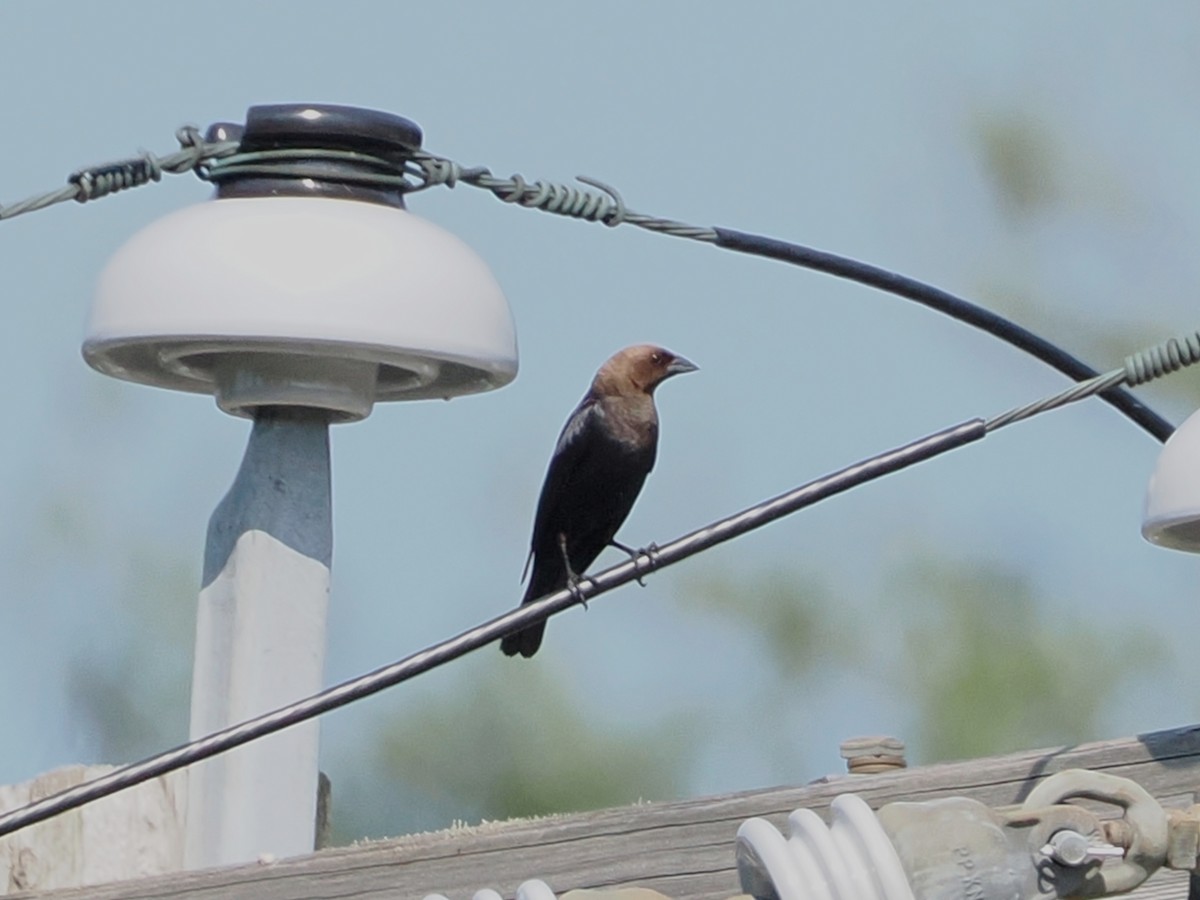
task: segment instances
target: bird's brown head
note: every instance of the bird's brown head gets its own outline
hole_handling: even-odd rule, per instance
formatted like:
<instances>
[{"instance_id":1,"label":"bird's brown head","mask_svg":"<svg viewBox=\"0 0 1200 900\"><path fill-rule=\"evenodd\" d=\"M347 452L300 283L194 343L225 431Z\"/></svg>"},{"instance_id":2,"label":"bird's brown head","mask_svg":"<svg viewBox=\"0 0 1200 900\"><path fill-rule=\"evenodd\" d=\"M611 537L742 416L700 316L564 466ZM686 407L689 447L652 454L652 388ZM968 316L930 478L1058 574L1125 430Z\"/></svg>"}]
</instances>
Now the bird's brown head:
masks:
<instances>
[{"instance_id":1,"label":"bird's brown head","mask_svg":"<svg viewBox=\"0 0 1200 900\"><path fill-rule=\"evenodd\" d=\"M674 375L695 371L698 367L687 359L659 346L643 344L628 347L618 352L605 362L596 375L594 389L602 393L619 394L642 393L650 395L661 382Z\"/></svg>"}]
</instances>

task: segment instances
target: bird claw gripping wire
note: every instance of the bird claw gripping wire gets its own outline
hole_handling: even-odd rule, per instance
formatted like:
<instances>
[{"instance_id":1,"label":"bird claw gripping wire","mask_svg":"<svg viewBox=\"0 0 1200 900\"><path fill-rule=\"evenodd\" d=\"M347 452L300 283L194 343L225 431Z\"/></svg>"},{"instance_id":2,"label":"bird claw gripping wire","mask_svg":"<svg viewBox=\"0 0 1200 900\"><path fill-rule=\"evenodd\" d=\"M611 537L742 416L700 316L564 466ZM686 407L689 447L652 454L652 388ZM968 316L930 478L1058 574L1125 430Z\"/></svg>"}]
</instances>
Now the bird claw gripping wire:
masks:
<instances>
[{"instance_id":1,"label":"bird claw gripping wire","mask_svg":"<svg viewBox=\"0 0 1200 900\"><path fill-rule=\"evenodd\" d=\"M635 579L640 586L645 587L643 576L652 572L658 567L658 548L656 544L652 543L646 547L635 550L629 546L615 540L611 540L610 545L620 550L629 556L635 567ZM642 557L646 557L647 561L643 562Z\"/></svg>"},{"instance_id":2,"label":"bird claw gripping wire","mask_svg":"<svg viewBox=\"0 0 1200 900\"><path fill-rule=\"evenodd\" d=\"M558 544L566 576L566 588L575 600L586 610L588 609L587 599L580 587L582 577L573 570L567 548L566 535L561 533L558 536Z\"/></svg>"},{"instance_id":3,"label":"bird claw gripping wire","mask_svg":"<svg viewBox=\"0 0 1200 900\"><path fill-rule=\"evenodd\" d=\"M642 568L645 567L645 574L651 573L657 570L660 563L659 552L659 548L656 543L652 542L645 547L638 550L635 560L636 569L638 572L637 580L640 586L644 586L642 579ZM642 563L642 557L646 557L646 562Z\"/></svg>"},{"instance_id":4,"label":"bird claw gripping wire","mask_svg":"<svg viewBox=\"0 0 1200 900\"><path fill-rule=\"evenodd\" d=\"M585 610L589 609L586 596L580 586L582 580L580 576L570 572L567 580L566 587L576 602L582 606Z\"/></svg>"}]
</instances>

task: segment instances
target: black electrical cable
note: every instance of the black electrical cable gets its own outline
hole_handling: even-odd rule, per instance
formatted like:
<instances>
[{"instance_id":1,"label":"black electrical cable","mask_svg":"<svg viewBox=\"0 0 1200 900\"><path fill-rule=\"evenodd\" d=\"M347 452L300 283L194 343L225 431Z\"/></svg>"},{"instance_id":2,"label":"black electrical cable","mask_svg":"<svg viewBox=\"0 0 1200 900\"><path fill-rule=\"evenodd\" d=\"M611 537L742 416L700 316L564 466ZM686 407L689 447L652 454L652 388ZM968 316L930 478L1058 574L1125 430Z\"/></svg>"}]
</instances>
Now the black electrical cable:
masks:
<instances>
[{"instance_id":1,"label":"black electrical cable","mask_svg":"<svg viewBox=\"0 0 1200 900\"><path fill-rule=\"evenodd\" d=\"M354 158L377 163L383 173L371 177L403 185L405 173L418 176L422 184L408 186L409 193L439 184L464 183L490 191L501 200L544 211L614 226L626 223L658 233L710 243L725 249L770 258L850 280L910 299L971 325L1033 355L1077 382L1095 378L1099 373L1064 350L1003 317L920 281L845 257L776 239L720 227L704 228L628 210L617 190L593 179L579 179L605 193L596 194L568 185L538 181L529 183L519 176L498 179L485 167L464 168L457 162L416 150L412 156L420 171L409 171L393 160L357 153ZM177 134L182 150L160 160L151 154L75 173L65 188L0 208L0 220L70 199L82 201L159 179L161 172L196 171L199 176L213 181L218 173L236 171L241 159L252 159L256 166L296 155L296 148L241 154L233 141L205 143L195 128L184 127ZM1175 428L1125 389L1113 388L1098 395L1161 442L1166 440ZM308 147L305 158L331 155L340 160L345 151Z\"/></svg>"},{"instance_id":2,"label":"black electrical cable","mask_svg":"<svg viewBox=\"0 0 1200 900\"><path fill-rule=\"evenodd\" d=\"M668 565L856 485L983 437L988 432L983 420L973 420L863 462L759 504L583 580L577 595L565 589L522 607L400 661L302 700L1 815L0 836L243 744L390 687L573 605L638 578L646 570ZM976 327L1031 354L1076 381L1087 381L1101 374L1062 349L998 315L930 285L852 259L775 239L724 228L705 229L629 212L615 191L589 179L585 182L608 192L615 205L595 204L574 189L558 190L555 186L494 178L486 169L464 170L452 161L428 157L445 169L427 168L424 187L457 180L488 189L505 201L616 226L624 221L659 233L708 242L729 250L770 258L861 283L917 302ZM84 200L158 179L158 172L196 170L203 178L202 161L236 156L236 144L204 144L195 129L182 129L179 141L184 150L160 161L147 154L141 159L73 176L67 188L0 209L0 219L69 199ZM1174 427L1122 388L1111 388L1098 395L1161 442L1171 435Z\"/></svg>"},{"instance_id":3,"label":"black electrical cable","mask_svg":"<svg viewBox=\"0 0 1200 900\"><path fill-rule=\"evenodd\" d=\"M834 254L771 238L719 227L713 229L717 235L716 245L734 251L766 257L850 280L910 299L978 328L1031 354L1076 381L1083 381L1101 374L1062 349L1005 318L942 290L896 273ZM1113 388L1098 395L1160 441L1165 441L1175 428L1124 388Z\"/></svg>"},{"instance_id":4,"label":"black electrical cable","mask_svg":"<svg viewBox=\"0 0 1200 900\"><path fill-rule=\"evenodd\" d=\"M423 182L412 190L422 190L437 184L465 183L488 191L503 201L559 215L616 226L628 224L660 234L708 243L729 250L773 259L857 282L915 301L982 330L1038 358L1078 383L1094 378L1101 373L1050 342L995 313L920 281L842 256L772 238L720 227L702 227L630 210L616 189L597 180L580 176L578 180L603 192L599 195L571 185L541 181L529 182L519 175L499 179L485 167L465 168L452 160L419 151L412 157L421 171L413 173ZM1165 441L1175 428L1125 389L1113 388L1098 395L1158 440Z\"/></svg>"},{"instance_id":5,"label":"black electrical cable","mask_svg":"<svg viewBox=\"0 0 1200 900\"><path fill-rule=\"evenodd\" d=\"M667 566L837 494L985 437L988 432L983 419L973 419L854 464L705 526L661 546L641 551L636 557L584 578L575 592L565 588L513 610L401 660L335 686L314 695L7 812L0 814L0 837L117 792L216 755L391 687L586 600L603 594L659 568Z\"/></svg>"}]
</instances>

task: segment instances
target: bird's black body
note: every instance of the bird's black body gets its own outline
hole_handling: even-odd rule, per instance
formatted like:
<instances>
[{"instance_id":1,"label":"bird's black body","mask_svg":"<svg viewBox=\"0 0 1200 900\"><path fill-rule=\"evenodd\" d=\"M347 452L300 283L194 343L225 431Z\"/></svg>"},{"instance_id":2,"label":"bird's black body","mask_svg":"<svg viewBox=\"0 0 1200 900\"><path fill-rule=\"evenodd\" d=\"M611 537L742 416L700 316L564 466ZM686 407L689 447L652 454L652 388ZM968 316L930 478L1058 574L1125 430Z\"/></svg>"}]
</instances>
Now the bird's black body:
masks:
<instances>
[{"instance_id":1,"label":"bird's black body","mask_svg":"<svg viewBox=\"0 0 1200 900\"><path fill-rule=\"evenodd\" d=\"M619 352L600 369L588 393L567 420L555 448L537 505L530 550L532 572L522 601L523 605L569 585L573 576L581 576L610 542L628 515L655 461L659 423L651 394L659 382L672 375L696 369L693 364L662 349L645 345ZM503 638L500 649L508 655L532 656L540 646L545 625L542 621Z\"/></svg>"},{"instance_id":2,"label":"bird's black body","mask_svg":"<svg viewBox=\"0 0 1200 900\"><path fill-rule=\"evenodd\" d=\"M628 515L655 461L657 440L632 445L613 436L600 400L590 395L581 402L566 423L552 457L538 503L531 546L531 575L522 603L527 603L569 584L560 541L562 535L572 572L581 576L610 542ZM544 621L505 638L500 647L507 655L532 656L541 644Z\"/></svg>"}]
</instances>

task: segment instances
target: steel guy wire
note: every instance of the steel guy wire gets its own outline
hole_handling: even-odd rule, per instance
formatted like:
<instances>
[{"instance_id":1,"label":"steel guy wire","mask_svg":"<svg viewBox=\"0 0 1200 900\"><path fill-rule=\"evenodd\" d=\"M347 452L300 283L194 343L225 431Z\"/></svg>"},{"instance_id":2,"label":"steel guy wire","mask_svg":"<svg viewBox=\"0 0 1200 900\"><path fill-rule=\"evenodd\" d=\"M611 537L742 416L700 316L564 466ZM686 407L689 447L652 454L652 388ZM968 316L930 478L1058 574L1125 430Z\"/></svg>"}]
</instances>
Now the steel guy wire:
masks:
<instances>
[{"instance_id":1,"label":"steel guy wire","mask_svg":"<svg viewBox=\"0 0 1200 900\"><path fill-rule=\"evenodd\" d=\"M660 547L653 544L634 557L581 580L575 590L565 588L509 612L401 660L288 705L227 728L0 815L0 837L146 781L203 760L391 687L573 606L591 600L618 587L865 482L909 466L987 435L983 419L973 419L841 470L695 530Z\"/></svg>"},{"instance_id":2,"label":"steel guy wire","mask_svg":"<svg viewBox=\"0 0 1200 900\"><path fill-rule=\"evenodd\" d=\"M631 224L655 232L712 243L725 248L769 257L853 280L923 303L998 336L1082 381L1063 392L988 420L974 419L840 471L704 527L583 580L576 591L563 589L397 662L294 703L12 811L0 815L0 836L147 780L197 762L390 687L549 616L845 490L978 439L1003 426L1098 393L1161 441L1172 428L1124 391L1113 390L1120 384L1137 385L1200 360L1200 333L1172 340L1127 358L1124 367L1102 376L1056 347L996 315L921 282L822 251L731 230L698 227L631 211L613 188L591 179L579 179L603 193L598 195L573 186L494 177L484 168L466 169L449 160L419 151L408 166L356 153L349 154L375 171L355 173L357 179L411 191L461 182L487 190L506 202L608 225ZM162 173L193 172L210 181L262 172L301 178L322 174L306 165L320 158L346 160L348 151L268 151L240 154L236 142L204 142L195 128L185 127L176 132L181 150L162 159L147 151L131 159L77 171L63 188L0 208L0 220L69 200L83 202L161 179ZM416 186L405 181L405 174L419 177Z\"/></svg>"},{"instance_id":3,"label":"steel guy wire","mask_svg":"<svg viewBox=\"0 0 1200 900\"><path fill-rule=\"evenodd\" d=\"M1171 373L1200 361L1200 332L1194 332L1182 337L1167 340L1126 357L1122 367L1073 386L1057 394L1011 410L987 421L987 428L989 432L1040 413L1098 394L1122 384L1134 387Z\"/></svg>"},{"instance_id":4,"label":"steel guy wire","mask_svg":"<svg viewBox=\"0 0 1200 900\"><path fill-rule=\"evenodd\" d=\"M178 174L192 170L203 179L206 166L216 159L236 153L238 146L237 142L204 142L197 128L183 125L176 133L181 150L161 158L148 151L128 159L78 170L68 177L68 183L59 189L30 197L9 205L0 205L0 220L42 209L57 203L73 200L82 203L124 190L160 180L163 173Z\"/></svg>"},{"instance_id":5,"label":"steel guy wire","mask_svg":"<svg viewBox=\"0 0 1200 900\"><path fill-rule=\"evenodd\" d=\"M1127 357L1122 368L1042 400L989 419L972 419L847 467L711 523L660 546L653 544L618 564L593 575L586 575L574 589L564 588L400 660L306 698L0 815L0 837L148 780L198 762L391 687L528 626L633 581L852 488L978 440L998 428L1091 396L1120 382L1139 385L1200 361L1200 331L1182 338L1168 340Z\"/></svg>"},{"instance_id":6,"label":"steel guy wire","mask_svg":"<svg viewBox=\"0 0 1200 900\"><path fill-rule=\"evenodd\" d=\"M706 242L736 252L766 257L860 283L919 303L986 332L1038 358L1077 382L1095 378L1099 373L1058 346L995 313L945 291L906 276L839 255L767 237L724 228L702 228L630 211L616 190L596 180L580 176L578 180L602 190L608 197L593 195L572 186L536 182L531 186L519 175L499 179L483 167L466 168L450 160L419 150L412 158L420 170L421 183L412 190L421 190L441 183L452 188L459 182L487 190L505 202L600 222L611 227L626 223L659 233ZM1175 428L1129 392L1110 387L1101 389L1101 397L1157 439L1164 442Z\"/></svg>"},{"instance_id":7,"label":"steel guy wire","mask_svg":"<svg viewBox=\"0 0 1200 900\"><path fill-rule=\"evenodd\" d=\"M352 160L372 170L338 175L367 185L384 185L410 193L439 185L453 187L460 183L486 190L505 202L610 226L629 224L658 233L699 241L736 252L767 257L869 286L919 303L986 332L1038 358L1075 381L1086 381L1100 374L1063 349L995 313L923 282L839 255L759 235L729 229L696 226L632 211L615 189L599 181L580 176L579 181L601 192L596 193L571 185L543 181L527 182L522 176L496 177L486 167L468 167L422 150L413 151L408 161L397 161L358 152L323 148L270 150L239 153L236 142L205 142L196 127L186 125L175 133L182 150L161 159L146 151L134 158L75 172L66 187L0 208L0 221L67 200L85 201L158 180L163 172L177 173L192 170L201 178L215 182L240 175L266 173L293 178L320 178L328 174L319 162ZM1100 390L1101 398L1161 442L1173 432L1173 426L1124 389L1109 387Z\"/></svg>"}]
</instances>

